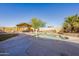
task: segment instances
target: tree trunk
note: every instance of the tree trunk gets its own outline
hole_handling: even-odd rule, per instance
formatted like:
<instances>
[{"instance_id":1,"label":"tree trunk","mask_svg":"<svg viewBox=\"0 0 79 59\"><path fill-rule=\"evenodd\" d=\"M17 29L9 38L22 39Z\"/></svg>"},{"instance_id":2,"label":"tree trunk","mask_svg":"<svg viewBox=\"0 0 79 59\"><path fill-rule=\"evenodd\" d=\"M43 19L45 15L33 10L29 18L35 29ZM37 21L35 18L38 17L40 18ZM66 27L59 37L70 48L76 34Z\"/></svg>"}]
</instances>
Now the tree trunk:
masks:
<instances>
[{"instance_id":1,"label":"tree trunk","mask_svg":"<svg viewBox=\"0 0 79 59\"><path fill-rule=\"evenodd\" d=\"M38 34L38 29L35 30L36 38Z\"/></svg>"}]
</instances>

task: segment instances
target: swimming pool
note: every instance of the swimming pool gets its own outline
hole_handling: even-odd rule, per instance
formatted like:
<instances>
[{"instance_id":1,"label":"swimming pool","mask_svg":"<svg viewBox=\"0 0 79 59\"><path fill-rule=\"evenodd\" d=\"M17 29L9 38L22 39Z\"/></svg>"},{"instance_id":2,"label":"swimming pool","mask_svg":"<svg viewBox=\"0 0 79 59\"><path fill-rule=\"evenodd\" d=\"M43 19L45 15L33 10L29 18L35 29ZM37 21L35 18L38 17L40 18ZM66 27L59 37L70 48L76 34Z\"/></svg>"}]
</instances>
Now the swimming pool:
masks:
<instances>
[{"instance_id":1,"label":"swimming pool","mask_svg":"<svg viewBox=\"0 0 79 59\"><path fill-rule=\"evenodd\" d=\"M67 39L61 35L54 35L54 33L38 33L37 37L45 38L58 40L65 39Z\"/></svg>"}]
</instances>

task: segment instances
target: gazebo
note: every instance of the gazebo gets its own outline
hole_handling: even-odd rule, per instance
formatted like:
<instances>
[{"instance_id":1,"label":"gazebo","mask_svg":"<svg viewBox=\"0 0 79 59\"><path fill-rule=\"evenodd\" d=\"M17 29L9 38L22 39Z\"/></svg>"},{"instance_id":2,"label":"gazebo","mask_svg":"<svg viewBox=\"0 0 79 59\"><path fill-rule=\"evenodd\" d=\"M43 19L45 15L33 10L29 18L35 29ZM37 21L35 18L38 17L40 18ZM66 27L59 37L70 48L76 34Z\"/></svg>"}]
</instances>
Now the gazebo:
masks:
<instances>
[{"instance_id":1,"label":"gazebo","mask_svg":"<svg viewBox=\"0 0 79 59\"><path fill-rule=\"evenodd\" d=\"M25 23L21 23L16 25L17 27L17 31L21 31L19 32L26 31L31 31L32 29L31 30L32 25Z\"/></svg>"}]
</instances>

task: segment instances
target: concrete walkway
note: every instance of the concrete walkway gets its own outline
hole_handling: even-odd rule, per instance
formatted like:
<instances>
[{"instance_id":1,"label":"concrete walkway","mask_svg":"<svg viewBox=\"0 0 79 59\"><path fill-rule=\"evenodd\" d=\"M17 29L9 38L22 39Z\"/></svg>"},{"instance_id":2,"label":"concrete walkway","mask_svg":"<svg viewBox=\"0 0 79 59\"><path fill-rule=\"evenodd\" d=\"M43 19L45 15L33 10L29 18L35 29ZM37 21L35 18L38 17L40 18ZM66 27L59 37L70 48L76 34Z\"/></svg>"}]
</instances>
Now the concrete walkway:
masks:
<instances>
[{"instance_id":1,"label":"concrete walkway","mask_svg":"<svg viewBox=\"0 0 79 59\"><path fill-rule=\"evenodd\" d=\"M20 35L15 37L7 40L5 41L0 42L0 55L13 56L79 56L79 44L77 43L70 42L66 41L56 40L51 39L37 38L33 37L29 35L23 34Z\"/></svg>"}]
</instances>

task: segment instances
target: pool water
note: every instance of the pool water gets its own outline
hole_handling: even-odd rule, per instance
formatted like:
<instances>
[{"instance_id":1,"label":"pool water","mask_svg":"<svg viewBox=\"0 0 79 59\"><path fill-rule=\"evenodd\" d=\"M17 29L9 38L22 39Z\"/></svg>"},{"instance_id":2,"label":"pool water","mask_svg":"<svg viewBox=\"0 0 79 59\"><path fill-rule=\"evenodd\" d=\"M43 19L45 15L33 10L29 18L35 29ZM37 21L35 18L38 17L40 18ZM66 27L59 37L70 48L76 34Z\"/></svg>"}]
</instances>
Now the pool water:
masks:
<instances>
[{"instance_id":1,"label":"pool water","mask_svg":"<svg viewBox=\"0 0 79 59\"><path fill-rule=\"evenodd\" d=\"M48 34L42 33L38 33L38 37L51 39L58 39L56 40L66 39L64 37L57 35L56 35L49 33Z\"/></svg>"}]
</instances>

